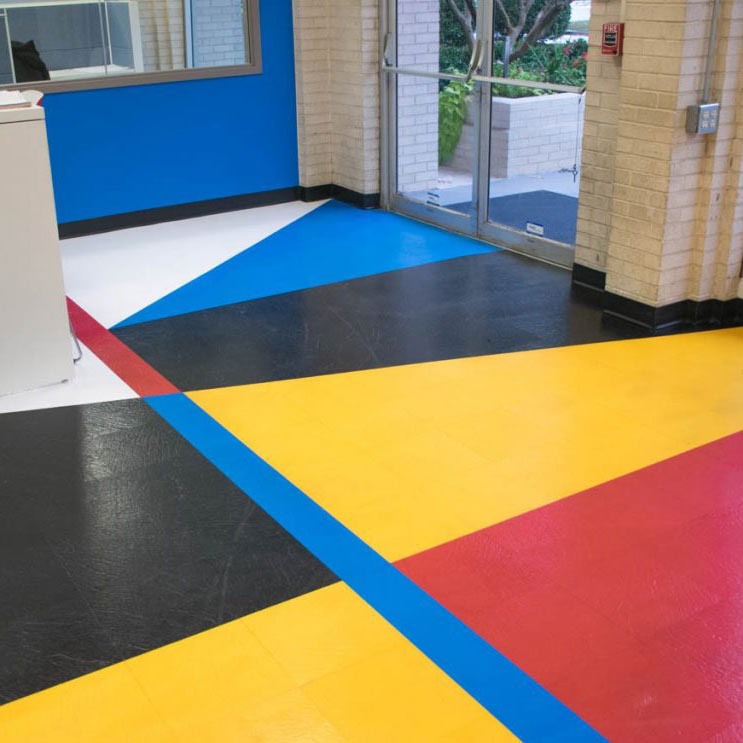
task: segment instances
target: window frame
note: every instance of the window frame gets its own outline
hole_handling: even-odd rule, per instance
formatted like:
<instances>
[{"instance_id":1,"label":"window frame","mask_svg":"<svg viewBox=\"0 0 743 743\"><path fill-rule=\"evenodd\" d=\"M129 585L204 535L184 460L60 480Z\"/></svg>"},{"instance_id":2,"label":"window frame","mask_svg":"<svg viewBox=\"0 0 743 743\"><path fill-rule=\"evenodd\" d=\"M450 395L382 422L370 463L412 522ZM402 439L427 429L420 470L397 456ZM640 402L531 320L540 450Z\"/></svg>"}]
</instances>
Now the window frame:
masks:
<instances>
[{"instance_id":1,"label":"window frame","mask_svg":"<svg viewBox=\"0 0 743 743\"><path fill-rule=\"evenodd\" d=\"M46 93L69 92L175 82L193 80L245 76L259 74L263 72L259 0L242 0L244 6L243 23L248 52L250 59L246 64L134 73L130 74L94 77L71 80L47 81L36 81L6 85L3 89L14 90L33 89ZM185 17L187 3L183 2Z\"/></svg>"}]
</instances>

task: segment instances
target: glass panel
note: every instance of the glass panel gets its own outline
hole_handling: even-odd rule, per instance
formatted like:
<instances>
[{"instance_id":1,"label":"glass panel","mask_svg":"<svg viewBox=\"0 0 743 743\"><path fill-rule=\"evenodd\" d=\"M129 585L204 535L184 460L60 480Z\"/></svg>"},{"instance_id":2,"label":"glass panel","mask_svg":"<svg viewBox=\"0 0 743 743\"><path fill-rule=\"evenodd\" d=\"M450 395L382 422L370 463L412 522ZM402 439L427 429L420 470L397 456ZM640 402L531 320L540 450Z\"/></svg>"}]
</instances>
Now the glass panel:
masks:
<instances>
[{"instance_id":1,"label":"glass panel","mask_svg":"<svg viewBox=\"0 0 743 743\"><path fill-rule=\"evenodd\" d=\"M397 0L397 66L423 71L466 74L472 51L477 23L478 0L453 0L454 6L445 0Z\"/></svg>"},{"instance_id":2,"label":"glass panel","mask_svg":"<svg viewBox=\"0 0 743 743\"><path fill-rule=\"evenodd\" d=\"M144 72L155 72L186 69L186 26L182 0L139 0L136 4L138 11L138 26L141 40L140 44L142 64ZM138 45L135 44L135 55Z\"/></svg>"},{"instance_id":3,"label":"glass panel","mask_svg":"<svg viewBox=\"0 0 743 743\"><path fill-rule=\"evenodd\" d=\"M72 80L114 75L179 70L187 68L242 65L250 61L247 40L247 0L0 0L0 28L3 38L0 42L0 83ZM8 21L16 70L15 81L10 76L4 22L5 14Z\"/></svg>"},{"instance_id":4,"label":"glass panel","mask_svg":"<svg viewBox=\"0 0 743 743\"><path fill-rule=\"evenodd\" d=\"M514 83L493 85L491 103L492 108L488 221L571 245L575 242L578 202L578 176L580 165L585 96L578 93L557 93L520 85L518 80L580 86L585 85L587 40L581 34L567 34L573 7L568 7L549 25L539 28L534 8L541 4L536 2L516 41L511 43L506 35L507 27L497 3L494 16L494 48L493 75L512 78ZM509 20L513 26L518 20L513 16ZM585 13L585 2L581 2L581 10ZM505 2L506 11L512 6Z\"/></svg>"},{"instance_id":5,"label":"glass panel","mask_svg":"<svg viewBox=\"0 0 743 743\"><path fill-rule=\"evenodd\" d=\"M133 43L132 22L129 2L105 2L105 9L107 24L107 29L110 47L110 64L112 68L108 74L124 71L131 73L142 69L141 58L135 61L135 44Z\"/></svg>"},{"instance_id":6,"label":"glass panel","mask_svg":"<svg viewBox=\"0 0 743 743\"><path fill-rule=\"evenodd\" d=\"M5 12L0 9L0 85L9 84L14 82L11 64L11 53L8 41L8 36L6 26Z\"/></svg>"},{"instance_id":7,"label":"glass panel","mask_svg":"<svg viewBox=\"0 0 743 743\"><path fill-rule=\"evenodd\" d=\"M577 219L580 162L584 105L584 95L572 93L558 93L550 95L515 98L495 95L492 99L491 151L489 193L489 221L563 243L574 244Z\"/></svg>"},{"instance_id":8,"label":"glass panel","mask_svg":"<svg viewBox=\"0 0 743 743\"><path fill-rule=\"evenodd\" d=\"M98 2L70 3L57 2L43 5L28 3L16 3L6 8L16 79L19 83L72 78L106 74L106 66L108 62L107 47L104 38L104 24L101 6Z\"/></svg>"},{"instance_id":9,"label":"glass panel","mask_svg":"<svg viewBox=\"0 0 743 743\"><path fill-rule=\"evenodd\" d=\"M585 86L588 43L587 31L572 31L571 26L577 23L580 28L590 15L590 0L574 0L556 14L542 13L544 7L550 5L550 0L535 0L525 19L521 20L518 11L520 3L507 1L494 3L493 55L492 76L532 82L544 82L581 88ZM530 93L527 88L498 87L496 94L509 97L521 97ZM571 21L574 16L582 21ZM543 93L538 90L534 94L538 95Z\"/></svg>"},{"instance_id":10,"label":"glass panel","mask_svg":"<svg viewBox=\"0 0 743 743\"><path fill-rule=\"evenodd\" d=\"M472 86L458 81L448 83L434 79L410 75L399 75L397 83L397 188L400 193L413 200L466 213L472 213L473 195L473 167L477 149L475 119L477 109L471 97Z\"/></svg>"},{"instance_id":11,"label":"glass panel","mask_svg":"<svg viewBox=\"0 0 743 743\"><path fill-rule=\"evenodd\" d=\"M244 10L242 0L191 0L192 37L193 49L193 67L208 67L244 64L246 60L246 29L244 25Z\"/></svg>"}]
</instances>

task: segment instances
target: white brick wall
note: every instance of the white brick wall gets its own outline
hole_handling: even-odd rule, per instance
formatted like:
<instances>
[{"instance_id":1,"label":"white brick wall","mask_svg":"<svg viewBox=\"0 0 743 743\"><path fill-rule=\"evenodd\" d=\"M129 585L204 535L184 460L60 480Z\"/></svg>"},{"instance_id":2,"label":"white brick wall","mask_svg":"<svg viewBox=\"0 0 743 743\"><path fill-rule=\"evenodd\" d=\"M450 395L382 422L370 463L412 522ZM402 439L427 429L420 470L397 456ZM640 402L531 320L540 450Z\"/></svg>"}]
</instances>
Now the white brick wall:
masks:
<instances>
[{"instance_id":1,"label":"white brick wall","mask_svg":"<svg viewBox=\"0 0 743 743\"><path fill-rule=\"evenodd\" d=\"M194 54L194 66L205 67L244 64L246 60L242 0L192 0L192 23ZM185 64L185 37L183 0L138 0L138 4L143 53L144 72L184 69Z\"/></svg>"},{"instance_id":2,"label":"white brick wall","mask_svg":"<svg viewBox=\"0 0 743 743\"><path fill-rule=\"evenodd\" d=\"M438 80L403 75L398 78L398 189L403 192L425 191L436 187L438 183ZM439 72L439 0L398 0L398 32L397 36L398 66L434 72Z\"/></svg>"},{"instance_id":3,"label":"white brick wall","mask_svg":"<svg viewBox=\"0 0 743 743\"><path fill-rule=\"evenodd\" d=\"M492 103L491 149L491 176L497 178L508 178L516 175L554 172L564 169L572 169L576 159L576 144L578 144L577 163L580 167L580 145L583 127L583 97L577 94L566 93L515 99L494 97ZM470 172L475 148L474 106L470 103L460 141L449 164L454 169Z\"/></svg>"},{"instance_id":4,"label":"white brick wall","mask_svg":"<svg viewBox=\"0 0 743 743\"><path fill-rule=\"evenodd\" d=\"M296 75L301 186L314 186L332 183L363 193L379 193L379 167L378 0L294 0Z\"/></svg>"},{"instance_id":5,"label":"white brick wall","mask_svg":"<svg viewBox=\"0 0 743 743\"><path fill-rule=\"evenodd\" d=\"M329 0L329 21L331 33L330 56L330 79L332 122L332 157L333 183L361 193L379 193L379 67L378 0Z\"/></svg>"},{"instance_id":6,"label":"white brick wall","mask_svg":"<svg viewBox=\"0 0 743 743\"><path fill-rule=\"evenodd\" d=\"M684 127L686 107L700 99L712 3L689 0L670 3L651 3L646 0L626 0L626 52L621 60L598 56L599 25L616 9L610 1L595 0L591 26L587 110L576 260L582 264L606 269L608 291L657 306L687 299L730 299L736 295L743 254L743 116L743 4L736 0L723 0L713 96L722 102L721 126L716 136L687 135Z\"/></svg>"},{"instance_id":7,"label":"white brick wall","mask_svg":"<svg viewBox=\"0 0 743 743\"><path fill-rule=\"evenodd\" d=\"M192 25L194 56L194 67L222 66L245 64L246 57L242 0L192 0Z\"/></svg>"},{"instance_id":8,"label":"white brick wall","mask_svg":"<svg viewBox=\"0 0 743 743\"><path fill-rule=\"evenodd\" d=\"M144 71L151 72L183 69L185 65L185 32L182 0L138 0Z\"/></svg>"},{"instance_id":9,"label":"white brick wall","mask_svg":"<svg viewBox=\"0 0 743 743\"><path fill-rule=\"evenodd\" d=\"M293 0L295 53L300 184L307 187L325 185L333 182L332 154L332 122L330 80L330 58L329 0Z\"/></svg>"}]
</instances>

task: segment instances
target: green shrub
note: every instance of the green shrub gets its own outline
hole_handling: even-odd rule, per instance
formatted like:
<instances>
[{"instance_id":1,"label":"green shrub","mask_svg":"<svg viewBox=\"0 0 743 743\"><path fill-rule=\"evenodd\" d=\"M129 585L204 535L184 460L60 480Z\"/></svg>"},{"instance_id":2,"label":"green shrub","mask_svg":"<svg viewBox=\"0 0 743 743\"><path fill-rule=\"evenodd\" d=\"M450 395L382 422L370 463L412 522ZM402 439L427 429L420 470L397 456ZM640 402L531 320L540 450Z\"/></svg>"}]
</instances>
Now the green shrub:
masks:
<instances>
[{"instance_id":1,"label":"green shrub","mask_svg":"<svg viewBox=\"0 0 743 743\"><path fill-rule=\"evenodd\" d=\"M508 78L515 81L522 80L536 82L545 82L582 87L586 81L586 65L587 43L582 39L566 44L536 44L516 63L510 65ZM475 84L452 81L440 83L439 106L439 164L450 161L459 141L466 115L467 102ZM516 98L545 95L549 92L538 88L514 85L497 84L493 86L493 96ZM444 48L442 47L442 68L449 72L463 74L463 69L456 64L444 65ZM496 61L493 72L496 77L503 77L502 63ZM502 54L502 47L496 44L495 55ZM455 63L457 55L452 53Z\"/></svg>"},{"instance_id":2,"label":"green shrub","mask_svg":"<svg viewBox=\"0 0 743 743\"><path fill-rule=\"evenodd\" d=\"M493 96L512 98L518 98L543 95L545 91L539 89L523 86L517 86L502 84L493 85ZM509 73L508 78L514 80L522 80L538 82L544 81L544 78L530 70L515 64L509 66ZM502 77L502 65L496 65L494 70L495 76Z\"/></svg>"},{"instance_id":3,"label":"green shrub","mask_svg":"<svg viewBox=\"0 0 743 743\"><path fill-rule=\"evenodd\" d=\"M577 86L584 86L586 82L586 57L588 48L585 40L579 39L574 42L563 44L538 44L532 47L526 55L520 61L523 67L539 74L541 79L549 83Z\"/></svg>"},{"instance_id":4,"label":"green shrub","mask_svg":"<svg viewBox=\"0 0 743 743\"><path fill-rule=\"evenodd\" d=\"M510 65L508 78L516 80L525 80L582 87L586 85L586 66L587 44L585 40L581 39L567 44L550 44L540 43L535 45L516 63ZM494 85L494 95L515 98L547 94L547 91L532 88L502 85ZM502 65L496 62L494 70L496 76L503 76Z\"/></svg>"},{"instance_id":5,"label":"green shrub","mask_svg":"<svg viewBox=\"0 0 743 743\"><path fill-rule=\"evenodd\" d=\"M474 86L473 84L457 81L450 81L439 94L439 163L442 164L450 160L460 139L467 109L467 102Z\"/></svg>"}]
</instances>

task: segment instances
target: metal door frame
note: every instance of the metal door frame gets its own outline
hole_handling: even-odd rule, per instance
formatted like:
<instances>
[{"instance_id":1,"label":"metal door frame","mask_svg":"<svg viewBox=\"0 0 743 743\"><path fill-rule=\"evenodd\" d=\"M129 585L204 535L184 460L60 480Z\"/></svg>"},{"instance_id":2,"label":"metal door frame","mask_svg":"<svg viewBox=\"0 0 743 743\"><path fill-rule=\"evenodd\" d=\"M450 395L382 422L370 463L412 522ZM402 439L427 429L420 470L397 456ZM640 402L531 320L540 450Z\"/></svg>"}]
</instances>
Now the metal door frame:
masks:
<instances>
[{"instance_id":1,"label":"metal door frame","mask_svg":"<svg viewBox=\"0 0 743 743\"><path fill-rule=\"evenodd\" d=\"M480 52L470 79L475 82L475 93L479 113L475 122L475 140L478 144L473 164L473 215L467 215L447 208L414 201L397 192L397 80L400 75L434 78L440 80L466 79L460 76L397 67L396 18L397 0L382 0L380 7L380 84L381 118L380 138L381 150L381 203L384 208L464 234L474 236L501 247L567 267L573 266L574 246L530 234L489 220L490 161L492 108L490 104L493 84L501 84L528 87L557 92L584 92L578 87L495 77L489 74L493 69L482 70L482 60L493 60L493 22L494 0L480 0L477 28Z\"/></svg>"}]
</instances>

